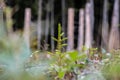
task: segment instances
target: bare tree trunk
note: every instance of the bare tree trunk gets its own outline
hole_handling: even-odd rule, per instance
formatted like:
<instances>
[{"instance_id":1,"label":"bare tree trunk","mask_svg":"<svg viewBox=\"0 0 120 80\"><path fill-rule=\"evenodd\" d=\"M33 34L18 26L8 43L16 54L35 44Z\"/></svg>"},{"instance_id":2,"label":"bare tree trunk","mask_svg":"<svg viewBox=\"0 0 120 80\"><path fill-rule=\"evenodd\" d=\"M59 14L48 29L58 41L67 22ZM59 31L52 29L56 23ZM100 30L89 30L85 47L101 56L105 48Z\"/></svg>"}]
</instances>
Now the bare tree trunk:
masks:
<instances>
[{"instance_id":1,"label":"bare tree trunk","mask_svg":"<svg viewBox=\"0 0 120 80\"><path fill-rule=\"evenodd\" d=\"M66 9L65 4L65 0L62 0L61 7L62 5L62 29L65 34L64 36L65 38L66 32L66 25L65 27L66 23L66 15L65 17L66 13Z\"/></svg>"},{"instance_id":2,"label":"bare tree trunk","mask_svg":"<svg viewBox=\"0 0 120 80\"><path fill-rule=\"evenodd\" d=\"M68 39L67 44L68 42L67 51L69 51L74 49L74 9L73 8L69 8L68 11L68 29L67 33Z\"/></svg>"},{"instance_id":3,"label":"bare tree trunk","mask_svg":"<svg viewBox=\"0 0 120 80\"><path fill-rule=\"evenodd\" d=\"M51 35L54 36L54 0L51 0ZM55 47L54 41L51 37L51 50L54 51Z\"/></svg>"},{"instance_id":4,"label":"bare tree trunk","mask_svg":"<svg viewBox=\"0 0 120 80\"><path fill-rule=\"evenodd\" d=\"M91 7L90 8L90 17L91 15L90 20L91 18L90 22L91 20L91 46L93 42L93 38L94 26L94 0L90 0Z\"/></svg>"},{"instance_id":5,"label":"bare tree trunk","mask_svg":"<svg viewBox=\"0 0 120 80\"><path fill-rule=\"evenodd\" d=\"M92 31L92 35L93 35L94 25L94 0L90 0L90 4L91 4L90 10L91 18L90 17L91 21L91 25L92 29L91 27ZM92 39L93 41L93 36Z\"/></svg>"},{"instance_id":6,"label":"bare tree trunk","mask_svg":"<svg viewBox=\"0 0 120 80\"><path fill-rule=\"evenodd\" d=\"M48 37L50 24L50 20L49 16L50 10L50 0L49 0L46 6L46 11L47 9L46 16L46 22L45 35L45 40L47 44L48 42Z\"/></svg>"},{"instance_id":7,"label":"bare tree trunk","mask_svg":"<svg viewBox=\"0 0 120 80\"><path fill-rule=\"evenodd\" d=\"M66 37L67 35L67 31L66 28L67 30L66 23L66 2L65 1L67 0L61 0L62 12L62 30L64 33L63 37ZM66 45L63 49L63 51L66 51ZM63 43L66 43L66 41L63 41Z\"/></svg>"},{"instance_id":8,"label":"bare tree trunk","mask_svg":"<svg viewBox=\"0 0 120 80\"><path fill-rule=\"evenodd\" d=\"M119 30L119 0L113 0L115 1L114 4L113 14L112 19L112 23L110 35L109 42L109 51L113 49L117 49L120 48L120 43Z\"/></svg>"},{"instance_id":9,"label":"bare tree trunk","mask_svg":"<svg viewBox=\"0 0 120 80\"><path fill-rule=\"evenodd\" d=\"M45 33L45 39L46 43L48 43L48 39L49 27L50 23L49 25L49 13L47 12L46 16L46 20Z\"/></svg>"},{"instance_id":10,"label":"bare tree trunk","mask_svg":"<svg viewBox=\"0 0 120 80\"><path fill-rule=\"evenodd\" d=\"M109 0L104 0L103 12L103 16L102 29L102 46L101 44L102 48L103 48L107 50L108 48L107 44L108 46L108 27L109 29L108 24L108 19L107 14L108 8L107 10L108 5L107 7L108 1Z\"/></svg>"},{"instance_id":11,"label":"bare tree trunk","mask_svg":"<svg viewBox=\"0 0 120 80\"><path fill-rule=\"evenodd\" d=\"M26 8L25 10L25 14L24 25L24 35L23 33L24 39L25 41L27 46L30 48L30 29L31 17L31 9L30 8Z\"/></svg>"},{"instance_id":12,"label":"bare tree trunk","mask_svg":"<svg viewBox=\"0 0 120 80\"><path fill-rule=\"evenodd\" d=\"M38 41L38 49L40 49L41 45L41 31L42 27L41 29L42 18L41 20L42 12L42 0L39 0L38 5L39 6L38 11L38 18L37 29L38 35L37 33L38 37L37 35Z\"/></svg>"},{"instance_id":13,"label":"bare tree trunk","mask_svg":"<svg viewBox=\"0 0 120 80\"><path fill-rule=\"evenodd\" d=\"M6 31L3 18L3 9L4 5L3 7L4 2L2 1L0 1L0 38L4 37L6 35Z\"/></svg>"},{"instance_id":14,"label":"bare tree trunk","mask_svg":"<svg viewBox=\"0 0 120 80\"><path fill-rule=\"evenodd\" d=\"M78 39L78 50L80 51L83 45L84 41L84 9L80 9L79 12L79 27L78 34L79 32Z\"/></svg>"},{"instance_id":15,"label":"bare tree trunk","mask_svg":"<svg viewBox=\"0 0 120 80\"><path fill-rule=\"evenodd\" d=\"M86 13L85 20L86 25L85 34L85 46L88 48L92 47L92 35L93 37L92 32L92 28L91 23L92 25L91 21L91 17L90 10L91 5L92 4L88 3L86 5L86 11L85 15Z\"/></svg>"}]
</instances>

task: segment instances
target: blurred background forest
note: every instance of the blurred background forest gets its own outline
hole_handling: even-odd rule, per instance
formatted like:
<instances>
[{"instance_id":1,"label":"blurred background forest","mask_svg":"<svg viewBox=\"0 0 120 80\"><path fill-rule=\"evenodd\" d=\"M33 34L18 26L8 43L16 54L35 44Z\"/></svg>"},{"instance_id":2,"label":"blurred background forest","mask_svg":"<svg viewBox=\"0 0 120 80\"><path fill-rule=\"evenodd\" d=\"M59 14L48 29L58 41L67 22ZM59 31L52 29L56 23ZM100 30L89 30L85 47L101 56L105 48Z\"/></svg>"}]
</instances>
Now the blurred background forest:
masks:
<instances>
[{"instance_id":1,"label":"blurred background forest","mask_svg":"<svg viewBox=\"0 0 120 80\"><path fill-rule=\"evenodd\" d=\"M57 33L58 23L61 23L62 27L62 31L66 34L63 36L68 38L67 42L65 42L69 45L64 49L71 50L76 49L80 50L83 45L87 46L88 48L91 47L96 47L103 48L107 50L114 49L119 49L120 47L120 29L119 25L120 21L120 15L119 17L120 11L120 1L118 0L5 0L1 0L1 4L3 9L3 21L9 25L6 24L8 32L8 33L17 32L15 31L25 34L28 45L33 49L46 49L55 50L56 42L51 39L51 35L57 37ZM2 22L2 18L0 18L1 20ZM49 44L48 46L46 45Z\"/></svg>"},{"instance_id":2,"label":"blurred background forest","mask_svg":"<svg viewBox=\"0 0 120 80\"><path fill-rule=\"evenodd\" d=\"M120 80L120 75L119 77L120 71L120 0L0 0L0 80Z\"/></svg>"}]
</instances>

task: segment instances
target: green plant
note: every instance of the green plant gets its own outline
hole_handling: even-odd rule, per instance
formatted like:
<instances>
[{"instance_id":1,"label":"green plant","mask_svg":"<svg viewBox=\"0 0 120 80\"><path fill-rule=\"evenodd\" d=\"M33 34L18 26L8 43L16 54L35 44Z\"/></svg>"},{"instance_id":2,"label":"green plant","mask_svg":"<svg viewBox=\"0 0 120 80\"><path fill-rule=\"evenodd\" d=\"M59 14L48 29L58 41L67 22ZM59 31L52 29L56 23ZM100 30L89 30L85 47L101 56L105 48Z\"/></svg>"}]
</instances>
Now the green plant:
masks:
<instances>
[{"instance_id":1,"label":"green plant","mask_svg":"<svg viewBox=\"0 0 120 80\"><path fill-rule=\"evenodd\" d=\"M108 61L107 62L103 67L102 71L104 76L105 76L106 80L120 80L120 75L119 77L120 71L120 50L112 50L111 53L108 53L112 55L110 56L112 57L106 58L110 60Z\"/></svg>"},{"instance_id":2,"label":"green plant","mask_svg":"<svg viewBox=\"0 0 120 80\"><path fill-rule=\"evenodd\" d=\"M61 26L62 25L58 24L58 38L51 37L56 41L57 41L57 48L55 52L54 53L50 53L49 51L50 56L51 54L51 59L53 59L53 61L50 68L50 71L55 73L55 79L59 79L61 80L66 79L70 79L77 76L75 75L79 73L79 69L84 67L85 64L84 63L80 63L80 61L81 59L81 62L85 62L86 58L86 54L79 54L78 51L64 52L62 52L63 45L64 46L66 46L66 44L61 43L67 39L68 38L63 38L64 33L61 31Z\"/></svg>"},{"instance_id":3,"label":"green plant","mask_svg":"<svg viewBox=\"0 0 120 80\"><path fill-rule=\"evenodd\" d=\"M61 52L62 48L63 47L67 45L68 44L63 44L63 41L67 40L67 38L63 38L64 32L62 32L61 28L61 24L58 24L58 38L53 37L51 38L57 42L57 51Z\"/></svg>"},{"instance_id":4,"label":"green plant","mask_svg":"<svg viewBox=\"0 0 120 80\"><path fill-rule=\"evenodd\" d=\"M56 71L58 76L57 77L61 79L62 79L65 74L65 72L62 67L63 66L62 62L63 64L63 58L65 54L63 53L62 52L62 47L67 45L65 44L61 43L67 39L68 38L62 38L64 34L65 33L61 32L61 26L62 25L58 24L58 38L53 37L51 38L57 42L57 50L56 48L55 53L50 53L49 51L49 53L52 57L51 58L53 59L53 63L51 65L51 69L55 69L55 71ZM57 61L56 62L56 60L57 60ZM55 62L54 63L54 61L55 61Z\"/></svg>"}]
</instances>

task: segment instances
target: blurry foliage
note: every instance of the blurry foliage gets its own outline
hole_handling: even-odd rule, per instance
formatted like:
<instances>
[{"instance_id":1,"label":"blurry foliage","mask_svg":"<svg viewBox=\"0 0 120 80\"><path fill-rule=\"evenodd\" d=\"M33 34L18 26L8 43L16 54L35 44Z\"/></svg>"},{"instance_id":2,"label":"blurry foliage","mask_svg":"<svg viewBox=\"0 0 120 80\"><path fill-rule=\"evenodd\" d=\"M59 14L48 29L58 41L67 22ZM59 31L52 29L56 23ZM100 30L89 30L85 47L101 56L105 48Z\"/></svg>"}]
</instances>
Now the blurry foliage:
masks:
<instances>
[{"instance_id":1,"label":"blurry foliage","mask_svg":"<svg viewBox=\"0 0 120 80\"><path fill-rule=\"evenodd\" d=\"M72 79L79 80L118 80L120 79L119 75L120 71L120 50L114 50L109 53L108 53L103 49L102 48L100 52L97 48L89 48L89 49L84 46L83 47L80 52L77 51L63 52L62 49L66 44L61 43L68 38L63 38L64 32L63 34L61 30L61 26L59 23L58 28L58 38L51 37L56 41L57 41L57 48L55 52L49 52L48 54L44 52L43 53L40 51L36 51L31 54L31 52L29 48L26 45L22 36L12 34L12 38L11 36L5 36L4 38L0 38L0 79L3 80L54 80L52 79L58 80L56 79L63 80L70 80Z\"/></svg>"},{"instance_id":2,"label":"blurry foliage","mask_svg":"<svg viewBox=\"0 0 120 80\"><path fill-rule=\"evenodd\" d=\"M28 47L24 41L23 37L16 34L12 34L12 38L11 36L5 36L4 38L0 38L0 46L1 44L0 49L0 80L54 80L50 78L52 77L49 77L49 74L46 73L48 68L49 68L49 60L45 59L47 58L43 56L39 56L43 54L41 54L39 55L40 52L37 52L37 51L32 54L31 53L30 49ZM31 55L35 56L34 57L32 61L30 55Z\"/></svg>"},{"instance_id":3,"label":"blurry foliage","mask_svg":"<svg viewBox=\"0 0 120 80\"><path fill-rule=\"evenodd\" d=\"M21 74L24 70L24 67L23 69L25 61L27 60L30 54L30 51L28 47L27 47L22 39L23 38L20 38L16 35L12 35L12 37L8 37L6 36L5 38L1 39L0 40L1 47L0 52L0 67L2 71L2 75L1 73L0 78L2 80L12 80L10 79L15 80L20 80L15 78L22 76L21 75ZM19 43L21 44L18 44Z\"/></svg>"},{"instance_id":4,"label":"blurry foliage","mask_svg":"<svg viewBox=\"0 0 120 80\"><path fill-rule=\"evenodd\" d=\"M108 55L112 57L106 58L110 60L107 60L107 61L103 68L103 75L105 76L106 80L120 80L120 75L119 77L120 71L120 50L113 50L110 52L112 53Z\"/></svg>"},{"instance_id":5,"label":"blurry foliage","mask_svg":"<svg viewBox=\"0 0 120 80\"><path fill-rule=\"evenodd\" d=\"M9 33L13 31L12 28L13 30L12 25L13 25L12 14L12 8L6 6L4 10L4 11L6 18L6 26Z\"/></svg>"}]
</instances>

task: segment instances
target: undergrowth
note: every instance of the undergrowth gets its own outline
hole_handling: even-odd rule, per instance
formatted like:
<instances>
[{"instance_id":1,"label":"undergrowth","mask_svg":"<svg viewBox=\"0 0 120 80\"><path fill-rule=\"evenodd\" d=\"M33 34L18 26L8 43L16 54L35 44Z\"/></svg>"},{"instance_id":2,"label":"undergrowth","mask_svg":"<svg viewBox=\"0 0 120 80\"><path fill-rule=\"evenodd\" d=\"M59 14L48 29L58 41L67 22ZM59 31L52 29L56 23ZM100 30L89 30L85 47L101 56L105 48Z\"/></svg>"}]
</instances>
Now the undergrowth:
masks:
<instances>
[{"instance_id":1,"label":"undergrowth","mask_svg":"<svg viewBox=\"0 0 120 80\"><path fill-rule=\"evenodd\" d=\"M100 50L97 49L99 48L89 48L89 49L84 46L82 47L81 51L73 50L75 51L69 51L63 52L63 47L67 45L68 44L64 44L64 41L68 39L63 37L64 34L61 29L61 25L59 23L58 25L58 38L52 37L57 43L57 50L56 48L55 52L50 52L46 51L43 56L43 54L39 51L36 51L30 56L31 51L30 50L26 45L22 37L15 35L12 37L7 37L7 35L4 37L0 37L0 80L120 80L119 73L120 75L120 50L114 50L108 53L104 49ZM0 33L1 35L1 31Z\"/></svg>"}]
</instances>

